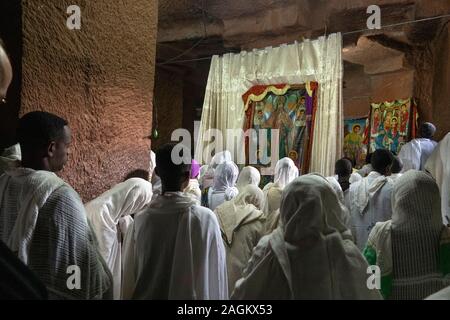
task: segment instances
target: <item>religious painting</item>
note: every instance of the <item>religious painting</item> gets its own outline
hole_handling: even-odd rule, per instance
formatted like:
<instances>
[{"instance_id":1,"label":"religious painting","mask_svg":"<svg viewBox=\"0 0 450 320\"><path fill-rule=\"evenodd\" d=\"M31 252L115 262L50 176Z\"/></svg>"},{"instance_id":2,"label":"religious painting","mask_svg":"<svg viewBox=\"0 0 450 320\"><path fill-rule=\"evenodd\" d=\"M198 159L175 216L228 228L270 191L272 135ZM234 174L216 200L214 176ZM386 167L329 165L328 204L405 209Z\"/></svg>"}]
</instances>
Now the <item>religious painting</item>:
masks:
<instances>
[{"instance_id":1,"label":"religious painting","mask_svg":"<svg viewBox=\"0 0 450 320\"><path fill-rule=\"evenodd\" d=\"M364 142L366 138L366 130L368 119L366 116L365 118L349 119L344 119L344 156L352 161L354 167L361 168L365 164L365 160L367 153L367 146Z\"/></svg>"},{"instance_id":2,"label":"religious painting","mask_svg":"<svg viewBox=\"0 0 450 320\"><path fill-rule=\"evenodd\" d=\"M311 138L313 119L315 112L317 83L311 83L307 85L294 85L260 86L254 89L253 94L247 95L246 114L247 119L245 129L254 128L259 138L259 130L263 129L267 129L267 141L266 150L258 150L259 153L264 152L271 157L271 147L270 142L273 129L279 129L279 142L278 159L286 157L290 157L299 169L301 173L307 173L309 166L309 162L312 140ZM258 163L258 166L263 165Z\"/></svg>"},{"instance_id":3,"label":"religious painting","mask_svg":"<svg viewBox=\"0 0 450 320\"><path fill-rule=\"evenodd\" d=\"M412 99L406 99L380 103L373 103L371 106L370 129L370 152L373 152L378 149L385 149L389 150L395 154L399 154L402 147L405 144L415 135L415 120L417 116L416 107Z\"/></svg>"}]
</instances>

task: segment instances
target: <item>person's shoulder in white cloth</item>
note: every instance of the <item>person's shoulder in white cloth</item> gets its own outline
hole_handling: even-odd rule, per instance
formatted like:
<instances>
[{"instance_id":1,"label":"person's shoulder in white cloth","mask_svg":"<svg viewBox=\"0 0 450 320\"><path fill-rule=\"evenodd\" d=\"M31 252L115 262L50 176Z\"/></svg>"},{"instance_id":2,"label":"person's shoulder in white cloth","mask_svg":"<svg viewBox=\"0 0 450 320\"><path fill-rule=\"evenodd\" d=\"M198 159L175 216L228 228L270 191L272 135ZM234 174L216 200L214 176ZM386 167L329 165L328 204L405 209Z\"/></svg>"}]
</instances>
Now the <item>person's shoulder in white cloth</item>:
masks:
<instances>
[{"instance_id":1,"label":"person's shoulder in white cloth","mask_svg":"<svg viewBox=\"0 0 450 320\"><path fill-rule=\"evenodd\" d=\"M206 208L198 206L192 198L181 192L188 183L190 174L190 165L175 165L172 160L171 155L174 145L169 143L158 150L156 157L156 169L162 180L162 194L154 200L146 210L138 214L124 241L124 269L122 298L127 299L228 299L226 261L225 252L217 219L212 211Z\"/></svg>"},{"instance_id":2,"label":"person's shoulder in white cloth","mask_svg":"<svg viewBox=\"0 0 450 320\"><path fill-rule=\"evenodd\" d=\"M433 151L437 144L437 142L432 140L434 135L436 131L436 127L432 123L426 122L421 125L419 129L420 137L412 140L404 145L400 151L399 156L403 164L402 174L410 170L424 170L425 163Z\"/></svg>"},{"instance_id":3,"label":"person's shoulder in white cloth","mask_svg":"<svg viewBox=\"0 0 450 320\"><path fill-rule=\"evenodd\" d=\"M122 245L122 240L127 232L129 226L133 220L131 215L137 213L146 207L150 202L152 198L152 187L151 183L141 178L131 178L118 184L95 199L85 205L87 215L98 240L100 253L101 253L114 277L114 299L120 299L121 289L121 283L122 263L121 259Z\"/></svg>"},{"instance_id":4,"label":"person's shoulder in white cloth","mask_svg":"<svg viewBox=\"0 0 450 320\"><path fill-rule=\"evenodd\" d=\"M427 161L425 165L425 170L432 175L436 182L439 188L441 196L441 203L442 209L443 223L446 225L450 223L450 161L448 160L450 156L450 133L448 133L439 143L430 156Z\"/></svg>"},{"instance_id":5,"label":"person's shoulder in white cloth","mask_svg":"<svg viewBox=\"0 0 450 320\"><path fill-rule=\"evenodd\" d=\"M49 291L49 297L59 299L95 299L111 297L112 281L110 272L98 251L96 239L88 224L84 207L80 197L69 185L56 176L55 172L60 171L67 161L71 137L67 121L55 115L44 112L32 112L25 115L20 119L17 133L22 151L21 167L8 171L0 179L0 218L3 222L0 231L0 236L17 256L33 270L46 285ZM67 285L67 270L74 265L79 267L81 277L79 290L71 290Z\"/></svg>"}]
</instances>

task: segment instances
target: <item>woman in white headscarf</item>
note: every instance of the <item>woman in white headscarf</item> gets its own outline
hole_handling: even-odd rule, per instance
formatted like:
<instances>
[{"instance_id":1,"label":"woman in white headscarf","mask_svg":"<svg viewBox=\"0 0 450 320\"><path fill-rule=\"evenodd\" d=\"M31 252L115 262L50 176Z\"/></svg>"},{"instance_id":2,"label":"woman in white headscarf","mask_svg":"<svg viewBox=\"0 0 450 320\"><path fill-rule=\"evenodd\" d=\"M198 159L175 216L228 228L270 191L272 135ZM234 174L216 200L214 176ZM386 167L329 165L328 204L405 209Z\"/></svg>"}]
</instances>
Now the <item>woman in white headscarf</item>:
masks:
<instances>
[{"instance_id":1,"label":"woman in white headscarf","mask_svg":"<svg viewBox=\"0 0 450 320\"><path fill-rule=\"evenodd\" d=\"M450 163L449 159L450 155L450 132L444 138L437 146L425 164L425 168L433 177L435 179L440 191L441 197L441 201L442 215L443 223L447 225L450 224Z\"/></svg>"},{"instance_id":2,"label":"woman in white headscarf","mask_svg":"<svg viewBox=\"0 0 450 320\"><path fill-rule=\"evenodd\" d=\"M370 265L379 265L381 271L381 292L386 299L423 299L450 284L450 230L442 224L439 193L436 183L426 173L413 170L409 170L395 182L392 198L393 209L392 220L377 223L371 232L364 253Z\"/></svg>"},{"instance_id":3,"label":"woman in white headscarf","mask_svg":"<svg viewBox=\"0 0 450 320\"><path fill-rule=\"evenodd\" d=\"M264 199L263 192L256 186L252 185L248 185L242 189L237 197L230 201L225 202L214 210L218 218L227 255L227 263L228 277L229 293L231 293L237 280L241 277L244 269L251 256L253 249L264 234L264 219L262 211L261 211Z\"/></svg>"},{"instance_id":4,"label":"woman in white headscarf","mask_svg":"<svg viewBox=\"0 0 450 320\"><path fill-rule=\"evenodd\" d=\"M110 190L85 205L87 216L98 240L99 250L102 256L106 262L113 275L114 287L114 299L119 299L121 291L121 278L122 268L121 255L122 247L121 249L122 240L126 233L129 226L133 220L130 215L141 211L145 206L149 204L152 198L152 184L145 180L140 178L131 178L115 186Z\"/></svg>"},{"instance_id":5,"label":"woman in white headscarf","mask_svg":"<svg viewBox=\"0 0 450 320\"><path fill-rule=\"evenodd\" d=\"M246 166L241 170L237 183L237 187L240 191L241 190L248 185L253 185L258 187L261 179L261 175L259 171L254 167L250 166Z\"/></svg>"},{"instance_id":6,"label":"woman in white headscarf","mask_svg":"<svg viewBox=\"0 0 450 320\"><path fill-rule=\"evenodd\" d=\"M377 290L370 290L367 286L367 271L368 265L356 246L350 241L346 239L347 229L338 218L341 208L336 195L325 178L315 174L299 177L292 182L283 190L280 212L281 226L271 234L262 238L255 249L242 278L237 283L231 299L249 299L253 300L278 299L376 299L382 298Z\"/></svg>"},{"instance_id":7,"label":"woman in white headscarf","mask_svg":"<svg viewBox=\"0 0 450 320\"><path fill-rule=\"evenodd\" d=\"M205 207L209 207L209 202L208 204L209 199L210 189L213 186L214 182L215 171L217 167L221 164L226 161L232 161L231 153L227 150L220 152L216 153L211 159L210 164L202 167L203 171L200 172L200 177L199 181L201 186L202 195L201 200L201 205Z\"/></svg>"},{"instance_id":8,"label":"woman in white headscarf","mask_svg":"<svg viewBox=\"0 0 450 320\"><path fill-rule=\"evenodd\" d=\"M263 211L266 218L266 232L270 233L277 228L279 221L279 211L281 200L281 195L284 188L300 174L298 170L291 158L283 158L278 161L275 168L274 182L266 185L263 190L265 195L265 202Z\"/></svg>"},{"instance_id":9,"label":"woman in white headscarf","mask_svg":"<svg viewBox=\"0 0 450 320\"><path fill-rule=\"evenodd\" d=\"M216 168L214 176L214 182L212 187L209 191L208 198L208 204L210 209L214 211L217 206L236 197L239 192L235 186L239 174L239 170L237 166L234 162L230 161L225 161Z\"/></svg>"}]
</instances>

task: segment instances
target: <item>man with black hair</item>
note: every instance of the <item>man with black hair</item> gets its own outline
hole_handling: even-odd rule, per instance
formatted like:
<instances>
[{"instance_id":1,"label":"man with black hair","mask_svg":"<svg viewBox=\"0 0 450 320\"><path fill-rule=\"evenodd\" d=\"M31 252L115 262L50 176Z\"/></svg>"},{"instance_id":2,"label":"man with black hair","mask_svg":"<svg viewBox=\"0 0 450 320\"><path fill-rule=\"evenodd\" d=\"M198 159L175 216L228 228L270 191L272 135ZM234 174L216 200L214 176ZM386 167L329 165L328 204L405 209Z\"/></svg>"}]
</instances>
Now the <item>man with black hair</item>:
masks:
<instances>
[{"instance_id":1,"label":"man with black hair","mask_svg":"<svg viewBox=\"0 0 450 320\"><path fill-rule=\"evenodd\" d=\"M183 193L190 180L190 155L183 155L181 165L175 159L178 155L174 150L175 144L166 144L159 149L156 154L156 173L161 178L162 188L161 195L151 202L149 207L135 216L134 224L129 229L124 241L124 262L122 299L228 299L228 291L226 261L225 251L217 218L211 210L198 206L191 197Z\"/></svg>"},{"instance_id":2,"label":"man with black hair","mask_svg":"<svg viewBox=\"0 0 450 320\"><path fill-rule=\"evenodd\" d=\"M36 111L24 115L19 121L17 134L22 152L22 160L21 167L9 170L0 177L0 238L46 285L51 299L98 299L111 297L112 281L111 275L105 263L99 254L95 238L88 224L84 207L79 195L66 183L54 174L63 168L68 159L71 136L67 121L51 113Z\"/></svg>"},{"instance_id":3,"label":"man with black hair","mask_svg":"<svg viewBox=\"0 0 450 320\"><path fill-rule=\"evenodd\" d=\"M394 182L400 177L402 176L402 174L401 172L403 168L403 163L401 159L397 156L394 156L393 158L393 162L391 170L391 174L389 178Z\"/></svg>"},{"instance_id":4,"label":"man with black hair","mask_svg":"<svg viewBox=\"0 0 450 320\"><path fill-rule=\"evenodd\" d=\"M370 231L377 222L383 222L388 220L392 217L391 196L393 184L387 177L391 175L391 170L394 157L389 150L379 149L374 152L371 158L371 164L374 170L364 179L350 186L349 195L350 210L352 219L352 231L357 245L361 250L365 247Z\"/></svg>"},{"instance_id":5,"label":"man with black hair","mask_svg":"<svg viewBox=\"0 0 450 320\"><path fill-rule=\"evenodd\" d=\"M337 175L337 179L341 187L343 192L344 192L349 189L350 185L350 179L352 172L352 165L351 161L345 158L336 161L335 166L335 175Z\"/></svg>"},{"instance_id":6,"label":"man with black hair","mask_svg":"<svg viewBox=\"0 0 450 320\"><path fill-rule=\"evenodd\" d=\"M405 172L409 170L423 170L426 162L434 150L437 144L437 142L432 139L436 131L436 127L432 123L426 122L420 126L420 138L414 139L409 142L402 147L399 154L399 157L404 165L402 172Z\"/></svg>"}]
</instances>

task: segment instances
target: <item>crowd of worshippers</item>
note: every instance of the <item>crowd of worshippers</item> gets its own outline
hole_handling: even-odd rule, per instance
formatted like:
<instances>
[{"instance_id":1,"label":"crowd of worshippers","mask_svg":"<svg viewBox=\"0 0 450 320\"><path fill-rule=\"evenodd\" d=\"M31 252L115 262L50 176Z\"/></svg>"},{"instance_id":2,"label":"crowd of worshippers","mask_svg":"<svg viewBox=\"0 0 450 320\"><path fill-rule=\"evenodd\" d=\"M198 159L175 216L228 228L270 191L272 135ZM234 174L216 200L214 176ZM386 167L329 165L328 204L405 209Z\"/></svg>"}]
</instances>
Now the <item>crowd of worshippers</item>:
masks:
<instances>
[{"instance_id":1,"label":"crowd of worshippers","mask_svg":"<svg viewBox=\"0 0 450 320\"><path fill-rule=\"evenodd\" d=\"M447 156L450 151L450 133L438 144L431 139L436 129L430 122L421 125L421 138L410 141L397 157L387 150L376 150L368 159L367 165L357 172L348 158L337 160L334 177L325 177L316 173L299 176L299 170L290 158L282 158L275 166L273 182L260 189L261 174L255 167L247 166L240 171L228 151L215 154L208 165L201 166L191 158L178 165L172 161L173 144L163 145L151 158L154 169L151 179L129 178L85 205L76 191L56 175L67 162L72 138L68 122L53 114L39 111L26 114L20 119L17 134L19 143L5 150L1 158L2 172L0 179L0 279L0 297L16 299L344 299L403 299L450 298L450 231L447 226L450 207L448 195L450 174ZM368 286L368 266L379 266L380 288ZM73 265L80 271L72 274Z\"/></svg>"},{"instance_id":2,"label":"crowd of worshippers","mask_svg":"<svg viewBox=\"0 0 450 320\"><path fill-rule=\"evenodd\" d=\"M57 175L67 162L72 138L69 123L58 115L37 111L21 116L17 130L18 143L3 151L0 161L0 299L350 299L450 299L450 234L448 226L450 211L450 163L447 159L450 153L450 132L439 144L432 140L436 129L431 123L424 123L420 129L421 137L406 144L397 157L386 150L375 150L361 170L355 171L348 159L336 161L335 176L325 177L317 173L301 175L291 159L283 158L276 163L273 181L260 189L261 176L257 168L248 166L239 171L228 150L215 154L208 165L201 166L190 158L177 165L172 160L173 143L165 145L151 155L151 179L129 178L90 202L84 204L77 192ZM4 52L0 50L0 99L4 97L13 73ZM367 281L372 275L369 266L378 266L379 285L369 286Z\"/></svg>"}]
</instances>

